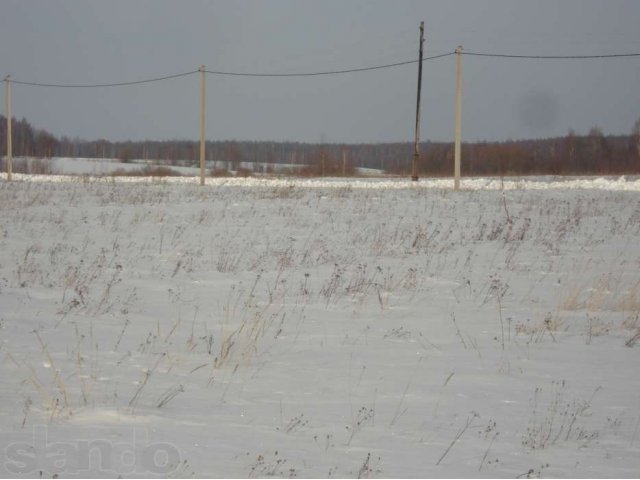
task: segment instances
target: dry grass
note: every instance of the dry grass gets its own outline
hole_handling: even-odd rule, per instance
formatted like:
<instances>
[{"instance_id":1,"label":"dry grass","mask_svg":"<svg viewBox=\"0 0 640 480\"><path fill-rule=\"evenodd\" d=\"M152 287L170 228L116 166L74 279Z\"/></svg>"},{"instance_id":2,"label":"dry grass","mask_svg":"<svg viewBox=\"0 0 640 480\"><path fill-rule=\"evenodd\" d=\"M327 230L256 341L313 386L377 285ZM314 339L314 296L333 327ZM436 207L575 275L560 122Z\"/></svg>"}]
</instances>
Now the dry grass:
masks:
<instances>
[{"instance_id":1,"label":"dry grass","mask_svg":"<svg viewBox=\"0 0 640 480\"><path fill-rule=\"evenodd\" d=\"M569 288L568 292L560 302L560 307L554 318L562 319L567 312L577 312L584 311L587 319L587 326L588 344L592 336L601 336L609 333L617 327L627 330L634 330L638 328L640 315L640 281L630 284L624 283L620 278L614 279L611 274L597 276L596 280L578 283ZM610 318L613 313L621 313L623 320L615 324ZM607 321L602 318L609 318Z\"/></svg>"},{"instance_id":2,"label":"dry grass","mask_svg":"<svg viewBox=\"0 0 640 480\"><path fill-rule=\"evenodd\" d=\"M117 169L109 173L108 175L114 177L122 176L129 177L161 177L182 176L181 173L171 168L164 166L146 166L140 169L134 169L130 170L124 169Z\"/></svg>"},{"instance_id":3,"label":"dry grass","mask_svg":"<svg viewBox=\"0 0 640 480\"><path fill-rule=\"evenodd\" d=\"M12 173L47 175L53 174L55 173L52 165L50 159L46 158L39 158L30 157L26 158L14 158L12 161ZM3 157L0 161L0 171L6 172L6 161Z\"/></svg>"}]
</instances>

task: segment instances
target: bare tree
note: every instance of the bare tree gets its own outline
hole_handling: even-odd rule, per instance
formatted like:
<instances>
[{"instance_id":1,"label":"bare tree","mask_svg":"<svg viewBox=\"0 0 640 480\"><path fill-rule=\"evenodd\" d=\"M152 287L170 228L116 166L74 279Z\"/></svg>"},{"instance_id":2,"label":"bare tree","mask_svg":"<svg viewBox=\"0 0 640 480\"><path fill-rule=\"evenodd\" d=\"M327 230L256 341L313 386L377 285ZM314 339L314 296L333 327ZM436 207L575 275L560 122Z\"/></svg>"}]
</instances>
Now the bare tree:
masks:
<instances>
[{"instance_id":1,"label":"bare tree","mask_svg":"<svg viewBox=\"0 0 640 480\"><path fill-rule=\"evenodd\" d=\"M636 151L638 157L640 160L640 119L639 117L636 121L632 130L632 135L634 143L635 143Z\"/></svg>"}]
</instances>

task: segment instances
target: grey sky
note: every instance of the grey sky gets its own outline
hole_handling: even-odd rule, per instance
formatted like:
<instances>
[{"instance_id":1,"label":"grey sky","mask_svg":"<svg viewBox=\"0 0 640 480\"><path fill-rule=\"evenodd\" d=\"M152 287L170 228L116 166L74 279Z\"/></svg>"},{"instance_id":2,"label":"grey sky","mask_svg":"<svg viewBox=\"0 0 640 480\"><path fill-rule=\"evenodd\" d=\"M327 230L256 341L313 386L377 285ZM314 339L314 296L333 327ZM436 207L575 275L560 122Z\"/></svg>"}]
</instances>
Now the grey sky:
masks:
<instances>
[{"instance_id":1,"label":"grey sky","mask_svg":"<svg viewBox=\"0 0 640 480\"><path fill-rule=\"evenodd\" d=\"M461 43L467 51L519 54L598 54L640 52L640 1L603 0L339 1L230 1L104 0L100 1L42 0L0 0L0 75L24 81L59 83L95 83L128 81L194 70L204 63L209 70L256 72L307 72L385 64L417 58L418 24L424 19L426 28L425 57L451 51ZM417 64L392 69L335 76L303 78L251 78L207 76L207 136L209 140L227 139L350 142L410 141L413 133ZM464 56L463 61L463 140L559 136L572 128L583 134L596 124L607 133L628 133L640 113L640 57L599 60L510 60ZM198 138L198 75L148 85L105 89L58 89L13 86L13 114L58 135L114 139ZM452 140L453 132L455 60L453 56L424 63L422 139Z\"/></svg>"}]
</instances>

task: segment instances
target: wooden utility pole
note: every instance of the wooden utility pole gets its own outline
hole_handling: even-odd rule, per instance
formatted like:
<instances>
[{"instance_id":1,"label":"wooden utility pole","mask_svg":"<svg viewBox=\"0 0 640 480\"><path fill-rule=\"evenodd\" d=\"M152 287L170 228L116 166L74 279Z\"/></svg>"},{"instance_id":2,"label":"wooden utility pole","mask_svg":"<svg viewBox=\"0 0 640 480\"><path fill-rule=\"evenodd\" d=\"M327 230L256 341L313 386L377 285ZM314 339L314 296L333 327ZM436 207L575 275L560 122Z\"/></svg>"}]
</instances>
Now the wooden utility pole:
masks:
<instances>
[{"instance_id":1,"label":"wooden utility pole","mask_svg":"<svg viewBox=\"0 0 640 480\"><path fill-rule=\"evenodd\" d=\"M420 121L421 86L422 80L422 65L423 55L424 33L424 22L421 20L420 27L419 60L418 73L417 96L415 131L415 138L414 151L412 165L412 173L411 177L412 181L418 181L418 175L417 171L419 156L419 143Z\"/></svg>"},{"instance_id":2,"label":"wooden utility pole","mask_svg":"<svg viewBox=\"0 0 640 480\"><path fill-rule=\"evenodd\" d=\"M459 191L460 185L461 151L461 123L462 109L461 104L462 100L461 61L463 47L459 45L455 51L456 55L456 85L455 108L455 131L454 154L454 189Z\"/></svg>"},{"instance_id":3,"label":"wooden utility pole","mask_svg":"<svg viewBox=\"0 0 640 480\"><path fill-rule=\"evenodd\" d=\"M5 92L6 110L7 132L7 163L6 167L7 173L7 180L10 181L12 180L12 123L11 100L10 77L8 74L4 79L5 83Z\"/></svg>"},{"instance_id":4,"label":"wooden utility pole","mask_svg":"<svg viewBox=\"0 0 640 480\"><path fill-rule=\"evenodd\" d=\"M205 66L203 65L199 68L200 74L200 153L200 185L205 186Z\"/></svg>"}]
</instances>

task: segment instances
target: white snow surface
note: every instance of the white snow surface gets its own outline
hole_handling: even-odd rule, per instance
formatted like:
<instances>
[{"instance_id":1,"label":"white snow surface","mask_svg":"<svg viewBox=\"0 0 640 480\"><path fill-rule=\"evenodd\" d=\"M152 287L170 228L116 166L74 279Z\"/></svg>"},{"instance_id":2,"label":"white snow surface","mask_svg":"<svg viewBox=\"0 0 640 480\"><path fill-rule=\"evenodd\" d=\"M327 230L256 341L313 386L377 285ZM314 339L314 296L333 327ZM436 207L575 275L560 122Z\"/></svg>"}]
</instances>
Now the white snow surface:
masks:
<instances>
[{"instance_id":1,"label":"white snow surface","mask_svg":"<svg viewBox=\"0 0 640 480\"><path fill-rule=\"evenodd\" d=\"M404 179L209 179L203 188L193 176L160 179L15 175L15 181L0 184L0 476L323 477L636 477L640 476L640 180L636 178L462 179L463 191L453 192L451 178L411 182ZM171 452L150 465L145 445ZM121 446L133 445L134 469L119 454ZM109 458L101 458L98 446L87 455L86 444L108 446Z\"/></svg>"}]
</instances>

